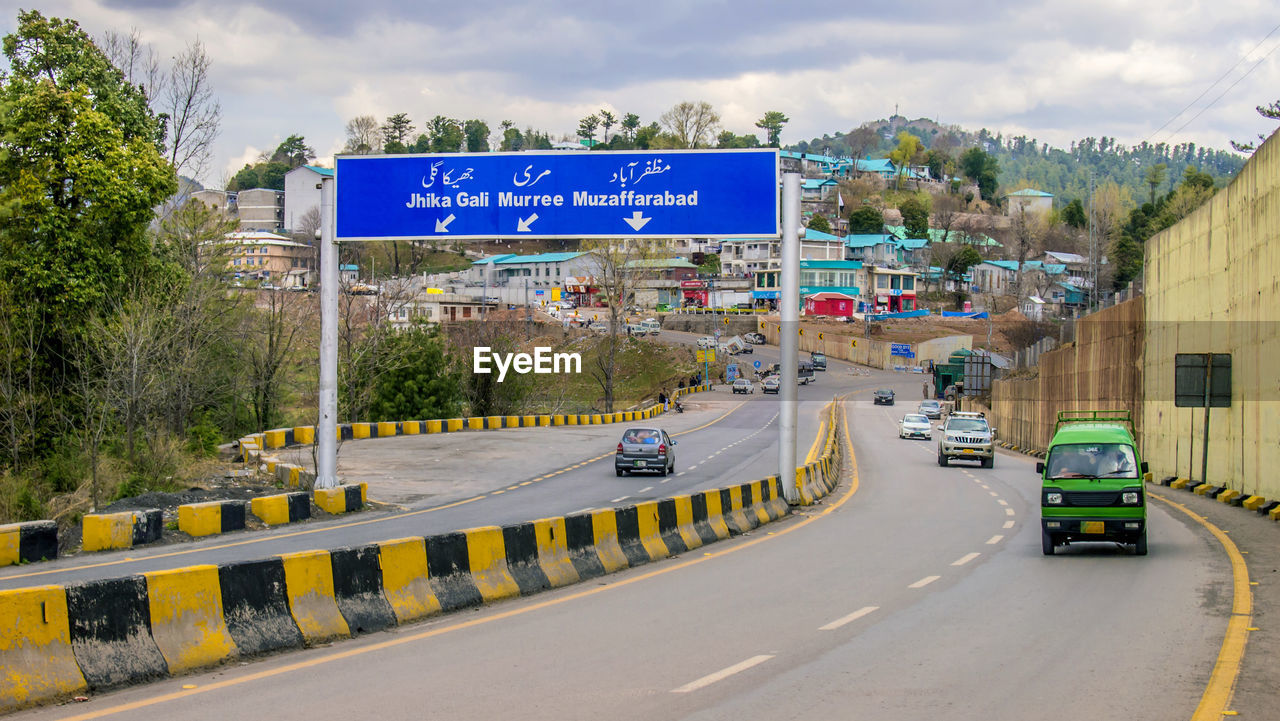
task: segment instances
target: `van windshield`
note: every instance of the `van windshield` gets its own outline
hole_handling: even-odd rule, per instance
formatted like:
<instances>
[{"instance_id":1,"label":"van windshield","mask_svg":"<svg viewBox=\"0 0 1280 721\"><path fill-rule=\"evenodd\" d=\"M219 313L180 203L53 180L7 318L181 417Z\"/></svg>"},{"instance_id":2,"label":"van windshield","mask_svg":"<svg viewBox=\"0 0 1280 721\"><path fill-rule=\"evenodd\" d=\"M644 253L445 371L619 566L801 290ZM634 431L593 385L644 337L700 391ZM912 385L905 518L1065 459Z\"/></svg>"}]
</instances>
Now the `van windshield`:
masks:
<instances>
[{"instance_id":1,"label":"van windshield","mask_svg":"<svg viewBox=\"0 0 1280 721\"><path fill-rule=\"evenodd\" d=\"M1129 445L1109 443L1097 444L1067 444L1056 446L1051 450L1046 463L1048 471L1047 478L1055 479L1078 478L1138 478L1138 469L1133 448Z\"/></svg>"}]
</instances>

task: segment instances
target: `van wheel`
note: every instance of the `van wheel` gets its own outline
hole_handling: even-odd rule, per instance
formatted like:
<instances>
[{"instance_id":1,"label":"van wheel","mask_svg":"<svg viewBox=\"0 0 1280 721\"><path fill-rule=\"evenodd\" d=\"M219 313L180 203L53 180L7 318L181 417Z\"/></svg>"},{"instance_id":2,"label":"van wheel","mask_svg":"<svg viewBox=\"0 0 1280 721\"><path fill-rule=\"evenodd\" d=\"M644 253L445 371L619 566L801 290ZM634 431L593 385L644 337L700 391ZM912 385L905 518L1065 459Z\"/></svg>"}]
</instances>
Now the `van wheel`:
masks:
<instances>
[{"instance_id":1,"label":"van wheel","mask_svg":"<svg viewBox=\"0 0 1280 721\"><path fill-rule=\"evenodd\" d=\"M1135 546L1135 555L1142 556L1148 555L1147 537L1145 529L1137 540Z\"/></svg>"},{"instance_id":2,"label":"van wheel","mask_svg":"<svg viewBox=\"0 0 1280 721\"><path fill-rule=\"evenodd\" d=\"M948 458L944 455L940 453L937 460L939 467L948 467Z\"/></svg>"},{"instance_id":3,"label":"van wheel","mask_svg":"<svg viewBox=\"0 0 1280 721\"><path fill-rule=\"evenodd\" d=\"M1055 552L1055 548L1052 536L1046 531L1042 530L1042 553L1046 556L1052 556Z\"/></svg>"}]
</instances>

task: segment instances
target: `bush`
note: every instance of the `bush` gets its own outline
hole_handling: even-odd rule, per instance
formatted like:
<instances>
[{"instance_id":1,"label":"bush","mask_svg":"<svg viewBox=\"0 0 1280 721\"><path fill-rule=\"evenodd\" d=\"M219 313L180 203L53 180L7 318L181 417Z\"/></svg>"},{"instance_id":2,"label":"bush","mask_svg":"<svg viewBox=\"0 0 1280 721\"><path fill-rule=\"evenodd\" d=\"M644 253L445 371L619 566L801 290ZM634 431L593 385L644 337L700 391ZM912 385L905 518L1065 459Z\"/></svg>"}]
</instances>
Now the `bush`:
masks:
<instances>
[{"instance_id":1,"label":"bush","mask_svg":"<svg viewBox=\"0 0 1280 721\"><path fill-rule=\"evenodd\" d=\"M208 412L202 412L196 423L187 429L187 450L194 455L207 458L216 455L218 446L222 438L220 429L210 418Z\"/></svg>"},{"instance_id":2,"label":"bush","mask_svg":"<svg viewBox=\"0 0 1280 721\"><path fill-rule=\"evenodd\" d=\"M53 494L69 493L75 491L90 474L88 459L84 456L73 442L63 439L57 443L52 454L42 461L42 480Z\"/></svg>"}]
</instances>

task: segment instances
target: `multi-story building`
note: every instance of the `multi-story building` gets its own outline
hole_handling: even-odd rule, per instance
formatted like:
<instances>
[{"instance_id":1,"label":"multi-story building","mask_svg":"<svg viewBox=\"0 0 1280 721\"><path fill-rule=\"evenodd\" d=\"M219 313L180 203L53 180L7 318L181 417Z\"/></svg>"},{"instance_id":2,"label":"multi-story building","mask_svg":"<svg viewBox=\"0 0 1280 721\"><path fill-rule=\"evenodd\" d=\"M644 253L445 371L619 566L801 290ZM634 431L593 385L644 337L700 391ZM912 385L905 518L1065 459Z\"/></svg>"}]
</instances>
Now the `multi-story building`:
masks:
<instances>
[{"instance_id":1,"label":"multi-story building","mask_svg":"<svg viewBox=\"0 0 1280 721\"><path fill-rule=\"evenodd\" d=\"M241 231L264 231L277 232L283 230L284 206L285 191L260 188L237 191L236 196L237 215Z\"/></svg>"},{"instance_id":2,"label":"multi-story building","mask_svg":"<svg viewBox=\"0 0 1280 721\"><path fill-rule=\"evenodd\" d=\"M279 235L263 232L233 232L226 235L219 250L227 255L227 271L231 277L241 280L255 280L283 287L308 286L313 283L316 271L316 250L314 246L296 242Z\"/></svg>"},{"instance_id":3,"label":"multi-story building","mask_svg":"<svg viewBox=\"0 0 1280 721\"><path fill-rule=\"evenodd\" d=\"M776 238L756 238L752 239L733 239L722 241L720 253L721 263L721 275L729 277L751 277L761 270L775 270L781 268L781 241ZM805 228L801 241L801 260L845 260L845 247L843 239L833 235Z\"/></svg>"},{"instance_id":4,"label":"multi-story building","mask_svg":"<svg viewBox=\"0 0 1280 721\"><path fill-rule=\"evenodd\" d=\"M531 255L504 254L474 261L466 281L472 285L486 285L497 288L515 284L523 287L527 278L530 288L561 287L566 278L592 276L598 274L599 262L588 252L563 252Z\"/></svg>"},{"instance_id":5,"label":"multi-story building","mask_svg":"<svg viewBox=\"0 0 1280 721\"><path fill-rule=\"evenodd\" d=\"M315 208L317 221L321 197L320 184L325 177L334 177L334 169L305 165L294 169L285 174L285 187L282 225L287 231L296 232L304 229L304 217Z\"/></svg>"},{"instance_id":6,"label":"multi-story building","mask_svg":"<svg viewBox=\"0 0 1280 721\"><path fill-rule=\"evenodd\" d=\"M863 296L868 305L876 309L891 312L900 312L917 310L916 289L916 274L911 270L869 266L867 270L867 291Z\"/></svg>"},{"instance_id":7,"label":"multi-story building","mask_svg":"<svg viewBox=\"0 0 1280 721\"><path fill-rule=\"evenodd\" d=\"M800 265L800 293L802 298L819 293L832 292L844 294L856 298L862 296L862 289L868 287L867 272L861 261L835 260L801 260Z\"/></svg>"}]
</instances>

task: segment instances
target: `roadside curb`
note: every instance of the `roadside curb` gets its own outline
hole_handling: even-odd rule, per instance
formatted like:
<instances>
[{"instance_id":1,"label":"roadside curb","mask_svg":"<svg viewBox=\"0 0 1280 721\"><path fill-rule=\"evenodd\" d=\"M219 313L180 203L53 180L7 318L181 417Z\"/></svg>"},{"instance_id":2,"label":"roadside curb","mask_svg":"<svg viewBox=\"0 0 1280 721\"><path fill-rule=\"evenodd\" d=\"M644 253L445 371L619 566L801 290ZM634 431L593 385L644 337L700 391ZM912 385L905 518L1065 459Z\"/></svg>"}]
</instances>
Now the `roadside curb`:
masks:
<instances>
[{"instance_id":1,"label":"roadside curb","mask_svg":"<svg viewBox=\"0 0 1280 721\"><path fill-rule=\"evenodd\" d=\"M1158 484L1172 489L1192 492L1193 494L1212 498L1225 505L1232 506L1280 521L1280 501L1270 500L1262 496L1249 494L1224 486L1216 486L1200 481L1196 481L1183 477L1169 476L1161 479ZM1148 482L1155 483L1148 473Z\"/></svg>"}]
</instances>

